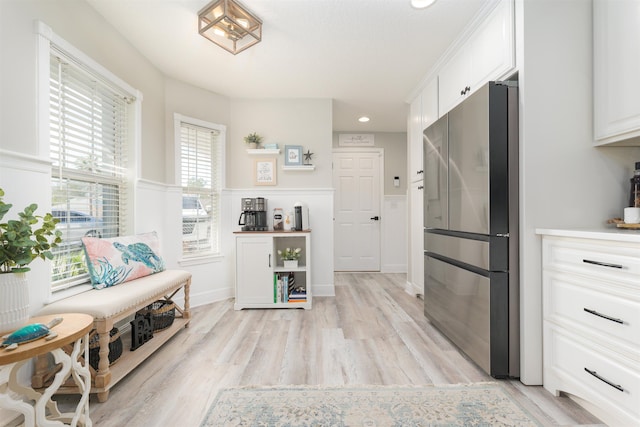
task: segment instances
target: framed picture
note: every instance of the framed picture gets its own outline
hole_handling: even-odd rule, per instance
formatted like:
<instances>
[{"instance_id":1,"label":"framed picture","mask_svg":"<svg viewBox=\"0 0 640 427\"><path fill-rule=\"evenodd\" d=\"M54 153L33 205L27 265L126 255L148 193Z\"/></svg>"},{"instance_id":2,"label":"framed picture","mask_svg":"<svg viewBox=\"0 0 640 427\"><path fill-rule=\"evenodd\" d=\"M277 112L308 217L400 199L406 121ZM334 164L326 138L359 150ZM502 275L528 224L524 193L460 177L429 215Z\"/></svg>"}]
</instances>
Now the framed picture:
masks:
<instances>
[{"instance_id":1,"label":"framed picture","mask_svg":"<svg viewBox=\"0 0 640 427\"><path fill-rule=\"evenodd\" d=\"M302 146L294 145L285 145L285 165L288 166L303 165L302 158Z\"/></svg>"},{"instance_id":2,"label":"framed picture","mask_svg":"<svg viewBox=\"0 0 640 427\"><path fill-rule=\"evenodd\" d=\"M276 185L277 181L277 177L276 160L277 159L273 158L268 159L254 159L254 185Z\"/></svg>"},{"instance_id":3,"label":"framed picture","mask_svg":"<svg viewBox=\"0 0 640 427\"><path fill-rule=\"evenodd\" d=\"M339 134L339 146L348 147L374 146L374 134Z\"/></svg>"}]
</instances>

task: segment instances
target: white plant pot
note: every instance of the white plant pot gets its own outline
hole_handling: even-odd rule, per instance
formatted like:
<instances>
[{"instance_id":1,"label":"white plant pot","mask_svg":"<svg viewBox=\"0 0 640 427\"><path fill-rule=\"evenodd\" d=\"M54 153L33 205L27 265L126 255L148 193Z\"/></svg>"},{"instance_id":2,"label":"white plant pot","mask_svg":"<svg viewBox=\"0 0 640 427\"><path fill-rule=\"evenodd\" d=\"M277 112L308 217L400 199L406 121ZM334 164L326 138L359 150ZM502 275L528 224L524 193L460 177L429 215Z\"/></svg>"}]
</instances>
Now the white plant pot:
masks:
<instances>
[{"instance_id":1,"label":"white plant pot","mask_svg":"<svg viewBox=\"0 0 640 427\"><path fill-rule=\"evenodd\" d=\"M29 319L29 290L26 275L25 273L4 273L0 275L0 334L13 331L27 324Z\"/></svg>"},{"instance_id":2,"label":"white plant pot","mask_svg":"<svg viewBox=\"0 0 640 427\"><path fill-rule=\"evenodd\" d=\"M287 268L293 269L298 267L298 260L284 260L284 267Z\"/></svg>"}]
</instances>

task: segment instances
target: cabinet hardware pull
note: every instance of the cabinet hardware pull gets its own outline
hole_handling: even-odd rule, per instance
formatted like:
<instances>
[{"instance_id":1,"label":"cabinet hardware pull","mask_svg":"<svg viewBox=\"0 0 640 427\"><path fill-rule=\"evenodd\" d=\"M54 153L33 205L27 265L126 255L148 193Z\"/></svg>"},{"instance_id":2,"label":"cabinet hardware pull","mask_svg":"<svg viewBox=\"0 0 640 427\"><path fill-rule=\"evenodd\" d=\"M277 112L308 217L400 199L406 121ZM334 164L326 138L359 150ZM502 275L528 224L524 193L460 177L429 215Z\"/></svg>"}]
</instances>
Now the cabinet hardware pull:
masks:
<instances>
[{"instance_id":1,"label":"cabinet hardware pull","mask_svg":"<svg viewBox=\"0 0 640 427\"><path fill-rule=\"evenodd\" d=\"M418 186L417 189L419 190L421 190L425 187L423 186Z\"/></svg>"},{"instance_id":2,"label":"cabinet hardware pull","mask_svg":"<svg viewBox=\"0 0 640 427\"><path fill-rule=\"evenodd\" d=\"M271 268L271 254L269 254L268 263L268 267Z\"/></svg>"},{"instance_id":3,"label":"cabinet hardware pull","mask_svg":"<svg viewBox=\"0 0 640 427\"><path fill-rule=\"evenodd\" d=\"M586 308L583 308L585 312L589 313L596 316L612 321L620 324L624 324L624 321L620 319L614 318L597 312L597 311Z\"/></svg>"},{"instance_id":4,"label":"cabinet hardware pull","mask_svg":"<svg viewBox=\"0 0 640 427\"><path fill-rule=\"evenodd\" d=\"M598 261L583 259L584 264L585 263L597 265L607 267L621 269L625 268L624 267L623 265L608 263L606 263Z\"/></svg>"},{"instance_id":5,"label":"cabinet hardware pull","mask_svg":"<svg viewBox=\"0 0 640 427\"><path fill-rule=\"evenodd\" d=\"M423 170L419 170L418 169L417 174L422 174L425 172Z\"/></svg>"},{"instance_id":6,"label":"cabinet hardware pull","mask_svg":"<svg viewBox=\"0 0 640 427\"><path fill-rule=\"evenodd\" d=\"M617 385L609 381L602 377L602 376L598 375L596 371L589 370L589 369L585 367L584 370L596 378L603 382L620 391L623 392L625 391L623 387L619 385Z\"/></svg>"}]
</instances>

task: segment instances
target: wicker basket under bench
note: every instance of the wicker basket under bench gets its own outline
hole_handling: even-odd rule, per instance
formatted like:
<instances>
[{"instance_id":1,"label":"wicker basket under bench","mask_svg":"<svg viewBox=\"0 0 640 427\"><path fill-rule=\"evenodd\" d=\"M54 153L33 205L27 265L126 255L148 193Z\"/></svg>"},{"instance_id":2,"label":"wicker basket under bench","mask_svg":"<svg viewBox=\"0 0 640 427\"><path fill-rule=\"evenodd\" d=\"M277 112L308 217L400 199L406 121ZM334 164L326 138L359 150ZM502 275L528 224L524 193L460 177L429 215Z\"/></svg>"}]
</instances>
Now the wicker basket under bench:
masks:
<instances>
[{"instance_id":1,"label":"wicker basket under bench","mask_svg":"<svg viewBox=\"0 0 640 427\"><path fill-rule=\"evenodd\" d=\"M91 393L97 393L98 402L107 401L110 389L163 344L189 323L190 315L189 294L191 278L191 273L180 270L166 270L161 272L100 290L92 290L57 301L44 307L37 315L67 313L71 312L91 314L94 318L94 327L99 336L100 345L98 371L93 375ZM134 351L129 351L129 340L123 344L124 350L117 363L109 367L109 351L110 333L115 323L134 315L138 311L159 300L165 299L175 301L174 297L182 288L184 295L184 304L182 308L175 304L175 318L170 327L153 333L153 338ZM33 389L42 389L52 373L46 356L37 360L35 373L32 378ZM69 387L61 386L58 393L74 394L79 392L75 386Z\"/></svg>"}]
</instances>

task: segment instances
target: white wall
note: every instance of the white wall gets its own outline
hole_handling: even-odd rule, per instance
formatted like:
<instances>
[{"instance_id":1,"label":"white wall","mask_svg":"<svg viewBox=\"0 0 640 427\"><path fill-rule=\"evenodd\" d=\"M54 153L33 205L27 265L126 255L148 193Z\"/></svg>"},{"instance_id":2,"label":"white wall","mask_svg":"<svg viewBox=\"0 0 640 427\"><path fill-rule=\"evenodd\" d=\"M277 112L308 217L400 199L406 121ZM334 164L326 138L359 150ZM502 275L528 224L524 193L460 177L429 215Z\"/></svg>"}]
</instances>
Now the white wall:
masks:
<instances>
[{"instance_id":1,"label":"white wall","mask_svg":"<svg viewBox=\"0 0 640 427\"><path fill-rule=\"evenodd\" d=\"M386 273L406 273L408 263L407 256L408 234L407 219L408 215L407 208L407 199L406 195L385 195L383 199L383 205L381 239L381 272Z\"/></svg>"},{"instance_id":2,"label":"white wall","mask_svg":"<svg viewBox=\"0 0 640 427\"><path fill-rule=\"evenodd\" d=\"M227 187L232 188L254 188L253 177L254 156L248 156L243 138L250 133L255 132L264 137L263 143L278 143L281 151L277 158L277 188L331 188L331 153L332 102L328 99L231 99L228 133L227 156L229 167L227 171ZM285 145L301 145L305 153L308 149L313 153L312 162L317 168L311 172L283 171Z\"/></svg>"},{"instance_id":3,"label":"white wall","mask_svg":"<svg viewBox=\"0 0 640 427\"><path fill-rule=\"evenodd\" d=\"M611 147L593 148L592 91L592 1L558 0L517 0L517 55L520 83L521 240L520 244L521 274L521 348L522 366L521 379L526 384L542 384L541 247L541 238L535 234L535 228L602 228L608 218L620 216L627 201L628 182L635 161L640 160L640 148Z\"/></svg>"}]
</instances>

